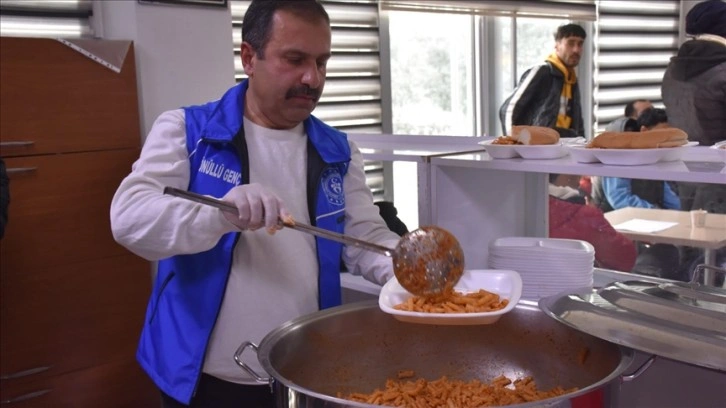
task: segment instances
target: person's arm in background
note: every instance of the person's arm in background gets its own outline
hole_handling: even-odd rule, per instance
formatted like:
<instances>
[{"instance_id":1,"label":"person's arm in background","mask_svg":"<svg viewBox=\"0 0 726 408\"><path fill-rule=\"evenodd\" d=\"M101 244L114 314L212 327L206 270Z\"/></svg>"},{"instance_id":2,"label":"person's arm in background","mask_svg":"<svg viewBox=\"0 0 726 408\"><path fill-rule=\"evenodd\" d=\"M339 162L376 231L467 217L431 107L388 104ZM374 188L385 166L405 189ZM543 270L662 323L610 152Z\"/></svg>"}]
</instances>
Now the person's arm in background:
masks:
<instances>
[{"instance_id":1,"label":"person's arm in background","mask_svg":"<svg viewBox=\"0 0 726 408\"><path fill-rule=\"evenodd\" d=\"M634 242L613 228L604 216L601 210L595 207L587 206L581 212L582 226L577 228L588 228L592 229L592 239L591 243L595 248L595 258L601 267L620 271L629 272L635 264L637 256L637 250Z\"/></svg>"},{"instance_id":2,"label":"person's arm in background","mask_svg":"<svg viewBox=\"0 0 726 408\"><path fill-rule=\"evenodd\" d=\"M656 208L656 206L642 199L636 195L632 194L631 187L631 183L630 179L624 178L606 177L602 177L602 188L608 202L613 209L618 209L627 207L648 208Z\"/></svg>"},{"instance_id":3,"label":"person's arm in background","mask_svg":"<svg viewBox=\"0 0 726 408\"><path fill-rule=\"evenodd\" d=\"M595 257L598 265L605 268L628 272L633 268L637 255L635 244L625 236L614 229L604 216L601 210L595 207L571 203L549 196L549 236L555 238L583 240L592 244L595 249Z\"/></svg>"},{"instance_id":4,"label":"person's arm in background","mask_svg":"<svg viewBox=\"0 0 726 408\"><path fill-rule=\"evenodd\" d=\"M511 128L515 125L531 125L531 123L526 123L529 111L537 100L536 98L542 91L540 84L543 79L550 75L548 66L545 63L531 68L524 73L519 83L512 94L503 104L500 108L499 113L504 135L511 134Z\"/></svg>"},{"instance_id":5,"label":"person's arm in background","mask_svg":"<svg viewBox=\"0 0 726 408\"><path fill-rule=\"evenodd\" d=\"M663 204L665 209L681 210L681 204L679 196L677 195L668 182L664 182L664 191Z\"/></svg>"},{"instance_id":6,"label":"person's arm in background","mask_svg":"<svg viewBox=\"0 0 726 408\"><path fill-rule=\"evenodd\" d=\"M4 161L0 157L0 240L4 235L5 228L8 221L8 209L10 201L9 183L9 179L7 174L6 167Z\"/></svg>"}]
</instances>

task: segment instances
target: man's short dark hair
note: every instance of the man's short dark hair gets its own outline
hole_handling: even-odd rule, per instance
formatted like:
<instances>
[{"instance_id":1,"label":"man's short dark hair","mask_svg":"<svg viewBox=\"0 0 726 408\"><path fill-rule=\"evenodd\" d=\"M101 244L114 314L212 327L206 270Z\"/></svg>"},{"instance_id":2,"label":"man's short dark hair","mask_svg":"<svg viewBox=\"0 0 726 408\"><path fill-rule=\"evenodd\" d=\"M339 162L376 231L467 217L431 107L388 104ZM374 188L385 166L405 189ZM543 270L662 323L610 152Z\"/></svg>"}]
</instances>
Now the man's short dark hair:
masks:
<instances>
[{"instance_id":1,"label":"man's short dark hair","mask_svg":"<svg viewBox=\"0 0 726 408\"><path fill-rule=\"evenodd\" d=\"M565 25L559 26L555 34L555 40L558 41L564 38L573 37L571 36L578 37L585 39L586 37L586 33L584 29L580 26L576 24L567 24Z\"/></svg>"},{"instance_id":2,"label":"man's short dark hair","mask_svg":"<svg viewBox=\"0 0 726 408\"><path fill-rule=\"evenodd\" d=\"M624 116L627 117L631 117L635 112L635 107L634 105L639 102L650 102L647 100L643 99L640 99L629 102L625 107Z\"/></svg>"},{"instance_id":3,"label":"man's short dark hair","mask_svg":"<svg viewBox=\"0 0 726 408\"><path fill-rule=\"evenodd\" d=\"M264 50L271 36L272 24L272 20L275 12L283 10L305 19L314 21L318 19L323 20L328 24L330 24L329 16L321 4L316 0L253 0L246 12L243 19L242 32L242 40L250 44L259 58L264 60Z\"/></svg>"},{"instance_id":4,"label":"man's short dark hair","mask_svg":"<svg viewBox=\"0 0 726 408\"><path fill-rule=\"evenodd\" d=\"M650 108L645 110L638 116L637 121L638 127L641 128L644 126L648 129L650 129L657 125L661 123L667 123L668 121L667 115L665 109L655 108Z\"/></svg>"}]
</instances>

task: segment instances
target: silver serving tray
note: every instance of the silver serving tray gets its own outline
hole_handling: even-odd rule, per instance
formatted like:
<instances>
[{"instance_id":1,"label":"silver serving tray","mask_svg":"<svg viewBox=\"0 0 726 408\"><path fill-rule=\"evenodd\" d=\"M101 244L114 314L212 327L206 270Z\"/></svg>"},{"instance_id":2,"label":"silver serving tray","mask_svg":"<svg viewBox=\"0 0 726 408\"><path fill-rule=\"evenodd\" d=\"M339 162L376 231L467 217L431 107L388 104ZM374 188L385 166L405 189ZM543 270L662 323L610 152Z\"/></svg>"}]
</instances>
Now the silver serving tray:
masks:
<instances>
[{"instance_id":1,"label":"silver serving tray","mask_svg":"<svg viewBox=\"0 0 726 408\"><path fill-rule=\"evenodd\" d=\"M633 280L613 283L599 289L583 288L540 299L539 306L546 314L561 322L584 332L611 342L645 352L704 367L726 371L726 290L683 283L658 283Z\"/></svg>"}]
</instances>

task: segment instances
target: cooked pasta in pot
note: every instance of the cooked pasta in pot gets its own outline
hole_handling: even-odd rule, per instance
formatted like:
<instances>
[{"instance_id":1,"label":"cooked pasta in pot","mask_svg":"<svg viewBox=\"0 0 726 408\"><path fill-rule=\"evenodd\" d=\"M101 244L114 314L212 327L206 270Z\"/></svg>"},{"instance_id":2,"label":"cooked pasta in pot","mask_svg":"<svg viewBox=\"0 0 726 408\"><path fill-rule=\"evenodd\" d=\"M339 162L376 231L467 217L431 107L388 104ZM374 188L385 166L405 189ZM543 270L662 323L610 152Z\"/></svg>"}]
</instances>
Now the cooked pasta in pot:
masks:
<instances>
[{"instance_id":1,"label":"cooked pasta in pot","mask_svg":"<svg viewBox=\"0 0 726 408\"><path fill-rule=\"evenodd\" d=\"M386 381L385 388L376 390L369 394L359 393L338 396L352 401L370 404L404 408L474 408L490 406L502 406L536 401L554 397L574 392L578 388L564 389L559 386L547 391L539 391L532 377L526 377L512 381L504 376L500 376L488 383L477 380L466 381L449 379L445 376L432 381L421 379L408 380L416 375L412 370L399 371L398 379L390 379Z\"/></svg>"}]
</instances>

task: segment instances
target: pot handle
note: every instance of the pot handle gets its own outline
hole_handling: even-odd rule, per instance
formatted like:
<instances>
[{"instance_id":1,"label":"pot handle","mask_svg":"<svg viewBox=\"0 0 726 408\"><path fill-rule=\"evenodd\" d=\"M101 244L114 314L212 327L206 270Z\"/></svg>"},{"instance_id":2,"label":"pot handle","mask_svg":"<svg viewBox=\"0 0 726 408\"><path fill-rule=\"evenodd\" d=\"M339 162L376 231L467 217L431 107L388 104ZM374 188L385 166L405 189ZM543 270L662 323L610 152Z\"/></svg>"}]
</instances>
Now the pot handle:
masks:
<instances>
[{"instance_id":1,"label":"pot handle","mask_svg":"<svg viewBox=\"0 0 726 408\"><path fill-rule=\"evenodd\" d=\"M234 355L235 362L244 370L256 379L258 382L271 384L272 377L262 377L244 362L241 360L241 356L246 348L251 347L256 354L258 350L257 345L249 341L245 341L245 342L241 344L237 350Z\"/></svg>"},{"instance_id":2,"label":"pot handle","mask_svg":"<svg viewBox=\"0 0 726 408\"><path fill-rule=\"evenodd\" d=\"M630 374L622 375L620 378L622 382L628 382L633 380L637 378L641 375L656 361L657 355L651 355L646 361L637 368L634 372Z\"/></svg>"}]
</instances>

